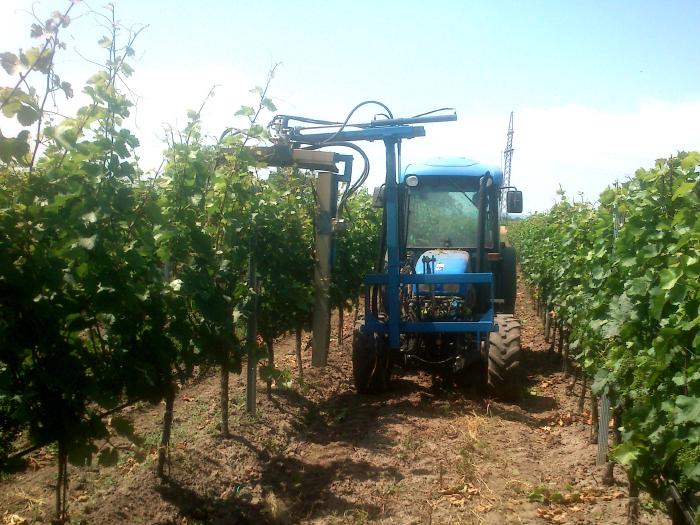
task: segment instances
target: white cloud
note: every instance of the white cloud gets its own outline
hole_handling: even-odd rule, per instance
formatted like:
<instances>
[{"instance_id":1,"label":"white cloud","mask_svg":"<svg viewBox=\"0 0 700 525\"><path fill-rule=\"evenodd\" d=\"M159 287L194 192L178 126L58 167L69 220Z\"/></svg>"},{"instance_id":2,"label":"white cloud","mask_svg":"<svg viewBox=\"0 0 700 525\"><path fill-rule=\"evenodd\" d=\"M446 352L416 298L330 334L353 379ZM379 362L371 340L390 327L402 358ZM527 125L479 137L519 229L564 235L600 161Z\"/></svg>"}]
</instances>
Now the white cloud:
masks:
<instances>
[{"instance_id":1,"label":"white cloud","mask_svg":"<svg viewBox=\"0 0 700 525\"><path fill-rule=\"evenodd\" d=\"M551 203L554 192L560 183L571 197L581 190L587 199L595 200L603 189L617 179L623 180L634 173L639 167L651 167L657 158L668 156L679 150L700 149L697 121L700 117L700 100L673 104L659 101L643 101L633 112L610 112L578 106L568 106L544 109L534 108L521 111L518 120L520 124L516 135L513 165L513 181L523 186L531 203L528 209L544 209Z\"/></svg>"},{"instance_id":2,"label":"white cloud","mask_svg":"<svg viewBox=\"0 0 700 525\"><path fill-rule=\"evenodd\" d=\"M700 97L683 102L641 100L633 111L612 111L572 104L559 106L515 108L515 129L512 183L524 190L526 210L540 210L552 205L559 183L572 198L582 191L587 199L594 200L606 185L630 175L639 167L650 167L656 158L667 156L679 150L700 149L700 134L696 128L700 118ZM203 116L205 132L218 136L225 127L236 123L232 115L240 105L254 102L249 89L265 79L250 77L232 66L199 64L164 67L147 63L150 58L147 54L143 60L132 61L137 73L129 81L130 86L141 98L127 126L141 139L140 154L144 168L151 169L160 164L164 123L181 128L186 122L186 109L197 109L212 86L219 83L215 97L207 103ZM485 163L501 164L501 153L505 145L508 113L499 114L461 115L458 122L426 124L426 137L405 141L403 147L404 164L437 156L467 156ZM285 70L281 68L272 86L272 94L280 112L330 119L342 119L355 101L319 97L317 81L312 85L285 81ZM33 0L0 0L0 51L27 46L30 17L21 11L31 9ZM62 79L72 82L77 96L86 77L95 70L93 66L73 57L58 65ZM373 162L368 187L379 185L384 180L384 156L382 143L362 144ZM92 31L77 23L70 28L71 39L67 56L78 43L92 52ZM86 101L77 97L72 101L58 101L62 112L68 114ZM370 108L358 115L358 119L370 119L374 111ZM0 85L9 85L8 77L0 70ZM0 117L0 126L13 130L11 123ZM355 165L356 177L362 167L359 158ZM47 12L47 6L39 5L38 11Z\"/></svg>"},{"instance_id":3,"label":"white cloud","mask_svg":"<svg viewBox=\"0 0 700 525\"><path fill-rule=\"evenodd\" d=\"M203 130L205 134L218 137L225 128L235 123L234 113L243 105L255 103L255 96L248 91L256 84L248 77L234 68L215 65L204 65L192 67L147 69L137 70L133 77L129 79L129 87L138 97L138 104L132 111L132 117L129 123L134 134L139 137L141 144L139 154L142 160L142 167L147 170L157 168L161 159L161 153L164 148L164 129L170 125L175 130L183 128L187 122L186 111L199 109L210 90L214 88L214 96L207 101L202 112Z\"/></svg>"},{"instance_id":4,"label":"white cloud","mask_svg":"<svg viewBox=\"0 0 700 525\"><path fill-rule=\"evenodd\" d=\"M16 45L17 42L23 42L29 40L29 25L31 22L30 16L25 11L31 12L32 2L25 0L3 0L0 9L0 50L4 52L9 50Z\"/></svg>"},{"instance_id":5,"label":"white cloud","mask_svg":"<svg viewBox=\"0 0 700 525\"><path fill-rule=\"evenodd\" d=\"M623 180L641 167L651 167L657 158L669 156L680 150L700 150L700 134L696 128L700 117L700 99L692 101L673 103L650 100L640 102L636 110L628 112L613 112L576 105L523 108L515 112L514 150L511 183L524 190L525 211L544 210L555 202L555 193L560 184L570 197L577 197L581 191L588 200L595 201L602 190L617 179ZM404 142L404 164L438 156L465 156L484 163L500 165L502 152L505 147L508 115L461 117L457 123L426 125L426 137ZM374 169L368 185L375 186L383 181L381 170ZM380 156L373 158L373 164L383 166Z\"/></svg>"}]
</instances>

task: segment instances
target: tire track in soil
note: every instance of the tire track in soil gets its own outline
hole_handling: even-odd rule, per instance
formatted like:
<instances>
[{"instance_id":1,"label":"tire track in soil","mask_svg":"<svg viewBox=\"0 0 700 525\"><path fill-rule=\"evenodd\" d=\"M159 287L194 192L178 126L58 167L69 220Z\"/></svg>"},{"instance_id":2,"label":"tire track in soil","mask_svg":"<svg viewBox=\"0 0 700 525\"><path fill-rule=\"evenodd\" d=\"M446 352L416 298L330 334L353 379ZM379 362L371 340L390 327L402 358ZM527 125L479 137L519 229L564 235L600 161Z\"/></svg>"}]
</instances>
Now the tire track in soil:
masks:
<instances>
[{"instance_id":1,"label":"tire track in soil","mask_svg":"<svg viewBox=\"0 0 700 525\"><path fill-rule=\"evenodd\" d=\"M517 405L481 398L467 392L443 388L427 374L411 373L396 378L391 392L380 396L358 396L353 392L349 337L340 351L333 342L327 368L310 368L310 355L304 355L305 383L273 389L273 399L266 399L262 382L258 386L258 416L253 419L245 414L244 379L231 376L231 439L223 440L218 429L218 376L212 376L182 389L176 401L169 483L158 483L154 476L154 446L143 464L128 455L115 467L70 468L71 513L74 523L228 524L232 523L381 524L626 523L626 490L623 473L617 469L614 487L601 486L602 473L595 465L595 445L588 444L588 411L577 412L577 395L570 395L557 357L549 353L526 290L518 290L518 316L523 322L522 338L529 391ZM50 512L54 469L45 452L39 467L0 483L0 516L18 515L45 523ZM151 442L157 442L162 406L131 411L137 431ZM294 336L276 342L279 366L295 371ZM663 515L642 512L641 523L669 523ZM349 314L344 326L353 326Z\"/></svg>"}]
</instances>

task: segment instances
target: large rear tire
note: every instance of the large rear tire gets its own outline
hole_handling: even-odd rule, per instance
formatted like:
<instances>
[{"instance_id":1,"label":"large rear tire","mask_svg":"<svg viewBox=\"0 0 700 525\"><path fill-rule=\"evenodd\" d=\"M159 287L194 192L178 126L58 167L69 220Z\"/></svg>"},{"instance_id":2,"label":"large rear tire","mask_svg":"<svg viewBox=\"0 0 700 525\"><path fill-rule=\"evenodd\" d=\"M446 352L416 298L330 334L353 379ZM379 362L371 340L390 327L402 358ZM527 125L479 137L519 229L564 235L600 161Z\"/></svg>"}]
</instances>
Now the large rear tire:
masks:
<instances>
[{"instance_id":1,"label":"large rear tire","mask_svg":"<svg viewBox=\"0 0 700 525\"><path fill-rule=\"evenodd\" d=\"M370 333L363 333L361 329L362 323L358 323L355 328L353 334L352 351L353 377L355 388L358 394L377 394L387 390L390 376L390 364L388 356L388 349L382 334Z\"/></svg>"},{"instance_id":2,"label":"large rear tire","mask_svg":"<svg viewBox=\"0 0 700 525\"><path fill-rule=\"evenodd\" d=\"M522 395L523 371L521 365L522 358L520 341L521 333L521 326L519 321L509 314L497 314L494 321L499 327L498 332L491 332L489 339L488 366L488 383L489 391L498 397L509 400L516 400Z\"/></svg>"}]
</instances>

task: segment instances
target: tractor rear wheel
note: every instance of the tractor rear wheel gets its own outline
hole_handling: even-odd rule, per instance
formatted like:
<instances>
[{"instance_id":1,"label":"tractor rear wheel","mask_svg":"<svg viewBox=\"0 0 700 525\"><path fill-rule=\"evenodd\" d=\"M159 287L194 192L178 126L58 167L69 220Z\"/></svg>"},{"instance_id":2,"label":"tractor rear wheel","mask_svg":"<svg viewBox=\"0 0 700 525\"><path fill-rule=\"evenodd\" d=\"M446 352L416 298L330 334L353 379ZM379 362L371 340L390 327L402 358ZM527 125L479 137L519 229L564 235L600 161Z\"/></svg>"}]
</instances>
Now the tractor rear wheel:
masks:
<instances>
[{"instance_id":1,"label":"tractor rear wheel","mask_svg":"<svg viewBox=\"0 0 700 525\"><path fill-rule=\"evenodd\" d=\"M353 374L354 384L358 394L374 394L384 392L388 387L390 372L390 365L387 346L383 335L375 333L363 333L361 329L362 323L358 323L353 333L352 351Z\"/></svg>"},{"instance_id":2,"label":"tractor rear wheel","mask_svg":"<svg viewBox=\"0 0 700 525\"><path fill-rule=\"evenodd\" d=\"M494 321L499 327L497 332L491 332L489 339L488 364L488 382L489 390L495 395L504 399L515 400L520 396L522 387L521 348L520 342L521 330L521 323L511 315L505 314L499 314L495 316Z\"/></svg>"}]
</instances>

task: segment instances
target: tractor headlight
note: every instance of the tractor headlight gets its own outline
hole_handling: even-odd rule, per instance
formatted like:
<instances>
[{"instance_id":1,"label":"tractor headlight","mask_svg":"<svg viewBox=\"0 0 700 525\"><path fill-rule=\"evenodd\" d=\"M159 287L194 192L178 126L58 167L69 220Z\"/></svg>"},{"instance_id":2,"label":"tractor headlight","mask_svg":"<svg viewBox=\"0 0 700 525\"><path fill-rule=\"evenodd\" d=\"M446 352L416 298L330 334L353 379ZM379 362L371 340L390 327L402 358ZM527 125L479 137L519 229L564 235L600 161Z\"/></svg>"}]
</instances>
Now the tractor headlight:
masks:
<instances>
[{"instance_id":1,"label":"tractor headlight","mask_svg":"<svg viewBox=\"0 0 700 525\"><path fill-rule=\"evenodd\" d=\"M418 185L418 177L415 175L410 175L405 178L405 182L406 186L411 187L417 187Z\"/></svg>"}]
</instances>

